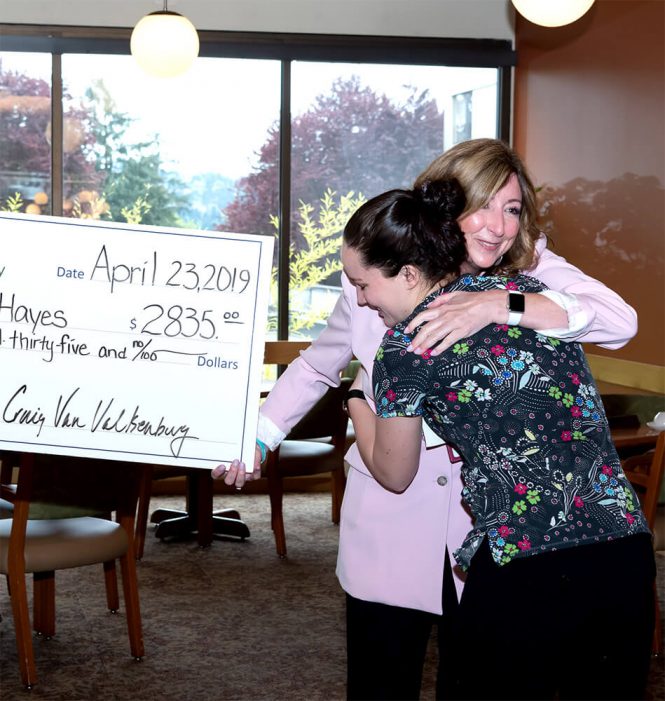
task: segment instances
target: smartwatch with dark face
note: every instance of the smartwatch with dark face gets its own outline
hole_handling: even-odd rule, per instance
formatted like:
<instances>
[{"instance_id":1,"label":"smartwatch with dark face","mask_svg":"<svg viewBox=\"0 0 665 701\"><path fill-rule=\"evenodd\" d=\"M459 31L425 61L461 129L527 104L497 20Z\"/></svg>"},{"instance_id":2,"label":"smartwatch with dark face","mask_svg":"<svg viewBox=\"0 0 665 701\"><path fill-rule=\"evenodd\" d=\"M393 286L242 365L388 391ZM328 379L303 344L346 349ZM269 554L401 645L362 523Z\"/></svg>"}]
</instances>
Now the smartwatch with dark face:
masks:
<instances>
[{"instance_id":1,"label":"smartwatch with dark face","mask_svg":"<svg viewBox=\"0 0 665 701\"><path fill-rule=\"evenodd\" d=\"M510 291L508 293L507 307L508 311L508 317L507 324L513 326L519 325L525 309L525 298L523 293L520 292Z\"/></svg>"}]
</instances>

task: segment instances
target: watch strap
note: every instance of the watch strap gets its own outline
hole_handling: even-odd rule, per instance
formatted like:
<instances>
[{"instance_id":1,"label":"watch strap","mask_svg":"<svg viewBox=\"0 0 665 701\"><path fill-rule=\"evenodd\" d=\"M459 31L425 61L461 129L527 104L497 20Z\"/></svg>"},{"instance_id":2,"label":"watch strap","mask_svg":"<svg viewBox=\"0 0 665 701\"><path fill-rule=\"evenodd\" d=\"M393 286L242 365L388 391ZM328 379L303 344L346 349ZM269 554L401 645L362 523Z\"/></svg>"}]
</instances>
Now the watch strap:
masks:
<instances>
[{"instance_id":1,"label":"watch strap","mask_svg":"<svg viewBox=\"0 0 665 701\"><path fill-rule=\"evenodd\" d=\"M365 394L362 390L358 389L350 389L347 394L343 402L344 409L348 414L348 400L352 398L356 398L366 400Z\"/></svg>"},{"instance_id":2,"label":"watch strap","mask_svg":"<svg viewBox=\"0 0 665 701\"><path fill-rule=\"evenodd\" d=\"M523 314L522 312L517 312L509 311L508 316L507 325L511 326L515 326L519 325L522 318Z\"/></svg>"}]
</instances>

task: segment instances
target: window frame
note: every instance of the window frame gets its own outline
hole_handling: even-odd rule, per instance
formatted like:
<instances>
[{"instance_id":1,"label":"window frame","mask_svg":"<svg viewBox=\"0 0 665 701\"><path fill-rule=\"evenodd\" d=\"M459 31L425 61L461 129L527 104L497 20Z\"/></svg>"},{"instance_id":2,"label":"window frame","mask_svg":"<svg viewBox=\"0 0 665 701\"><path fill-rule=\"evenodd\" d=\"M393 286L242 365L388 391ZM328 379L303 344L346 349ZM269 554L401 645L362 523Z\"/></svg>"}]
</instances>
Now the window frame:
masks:
<instances>
[{"instance_id":1,"label":"window frame","mask_svg":"<svg viewBox=\"0 0 665 701\"><path fill-rule=\"evenodd\" d=\"M199 31L200 57L280 60L281 64L280 143L278 259L277 340L287 340L289 332L289 274L291 202L291 177L290 158L291 136L291 62L296 61L390 64L496 68L498 73L497 90L497 135L504 141L510 142L511 126L512 69L516 64L517 55L509 40L285 33L224 31ZM28 53L51 53L51 120L52 126L51 199L53 216L62 216L63 180L62 135L63 131L62 58L63 53L129 55L130 28L0 24L1 50Z\"/></svg>"}]
</instances>

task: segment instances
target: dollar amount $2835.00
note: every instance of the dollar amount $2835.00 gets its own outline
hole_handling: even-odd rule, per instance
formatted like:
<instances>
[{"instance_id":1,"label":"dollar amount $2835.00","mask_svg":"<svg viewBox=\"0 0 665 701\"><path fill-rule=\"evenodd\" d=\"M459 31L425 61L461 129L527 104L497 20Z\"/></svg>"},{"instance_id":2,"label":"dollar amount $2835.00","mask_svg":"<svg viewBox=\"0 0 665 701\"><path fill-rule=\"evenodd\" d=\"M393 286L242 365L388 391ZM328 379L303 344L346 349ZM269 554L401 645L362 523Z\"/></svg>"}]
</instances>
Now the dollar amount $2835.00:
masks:
<instances>
[{"instance_id":1,"label":"dollar amount $2835.00","mask_svg":"<svg viewBox=\"0 0 665 701\"><path fill-rule=\"evenodd\" d=\"M176 305L165 308L159 304L149 304L142 309L149 316L142 324L133 317L130 322L130 329L154 336L176 337L181 336L187 338L198 337L208 341L217 337L217 327L215 323L215 318L225 324L243 324L238 311L226 311L220 313L210 309L202 310Z\"/></svg>"}]
</instances>

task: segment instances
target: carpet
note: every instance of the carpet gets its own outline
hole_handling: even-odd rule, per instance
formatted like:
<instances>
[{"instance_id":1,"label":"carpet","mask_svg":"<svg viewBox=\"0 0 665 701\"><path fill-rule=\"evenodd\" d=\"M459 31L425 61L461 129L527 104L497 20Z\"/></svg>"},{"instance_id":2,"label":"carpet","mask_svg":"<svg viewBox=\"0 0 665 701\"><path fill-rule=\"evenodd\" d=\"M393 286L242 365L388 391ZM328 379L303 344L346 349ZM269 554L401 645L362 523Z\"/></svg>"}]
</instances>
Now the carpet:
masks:
<instances>
[{"instance_id":1,"label":"carpet","mask_svg":"<svg viewBox=\"0 0 665 701\"><path fill-rule=\"evenodd\" d=\"M194 539L168 542L156 539L149 527L144 558L138 565L146 656L141 663L131 660L123 610L115 616L107 612L101 565L56 573L56 636L50 640L34 638L38 685L29 693L20 684L9 598L4 578L0 585L0 697L4 701L19 699L48 699L54 701L329 701L345 699L344 595L334 575L338 530L330 521L330 495L288 493L283 497L288 559L280 560L275 554L267 496L242 494L215 497L215 508L238 508L252 535L245 542L218 539L207 549L199 549ZM648 699L665 700L663 658L653 661ZM425 669L422 700L434 699L435 644L432 639ZM181 508L181 496L152 498L151 508ZM662 595L665 566L665 554L658 554L660 590Z\"/></svg>"}]
</instances>

